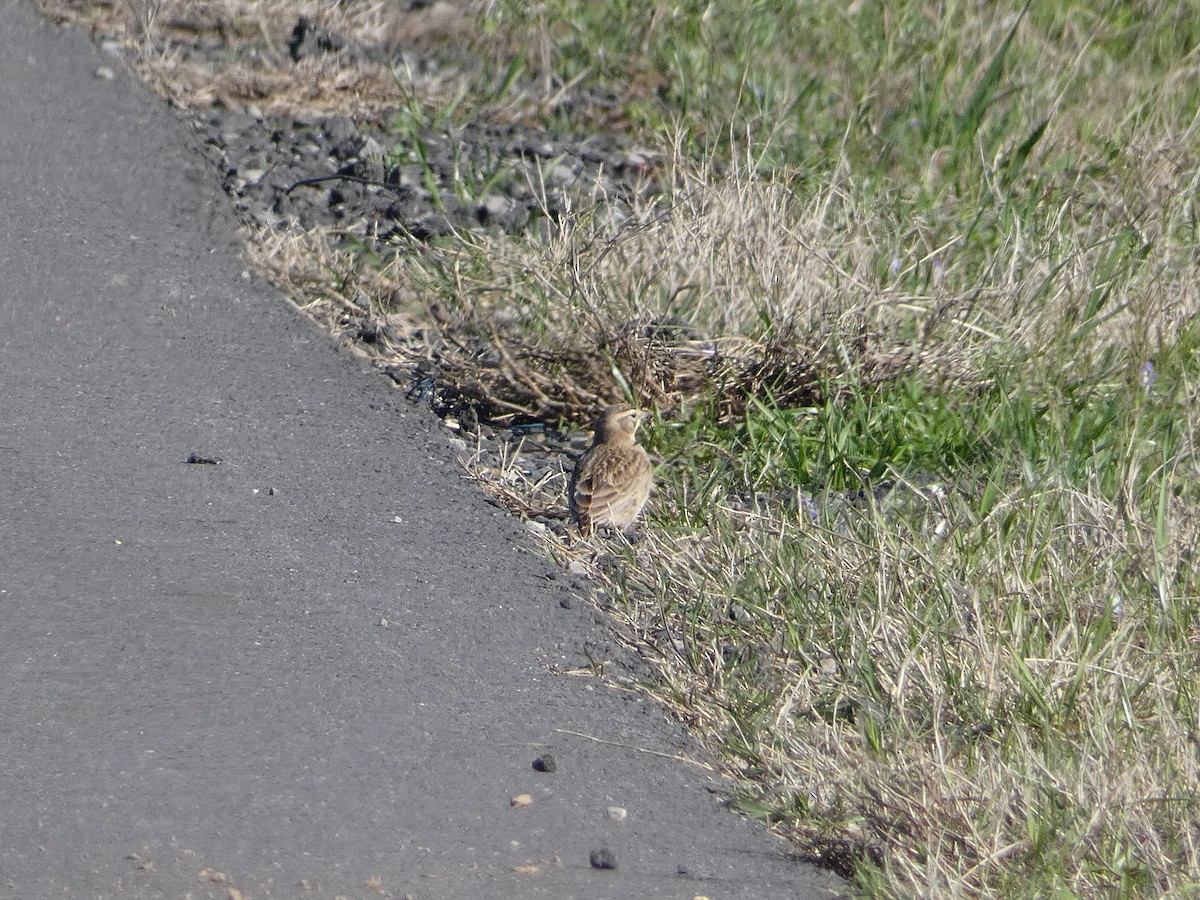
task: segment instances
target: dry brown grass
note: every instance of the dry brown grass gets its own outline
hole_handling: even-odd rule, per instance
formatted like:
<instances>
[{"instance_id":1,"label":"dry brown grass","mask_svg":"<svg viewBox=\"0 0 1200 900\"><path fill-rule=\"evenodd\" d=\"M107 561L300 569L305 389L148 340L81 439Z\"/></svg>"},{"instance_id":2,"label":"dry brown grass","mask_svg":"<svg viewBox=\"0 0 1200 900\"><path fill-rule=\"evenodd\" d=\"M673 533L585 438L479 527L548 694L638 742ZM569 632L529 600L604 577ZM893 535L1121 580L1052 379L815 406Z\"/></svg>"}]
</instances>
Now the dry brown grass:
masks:
<instances>
[{"instance_id":1,"label":"dry brown grass","mask_svg":"<svg viewBox=\"0 0 1200 900\"><path fill-rule=\"evenodd\" d=\"M803 208L786 186L753 176L750 165L735 165L725 178L687 164L677 154L659 179L672 187L665 194L649 195L621 214L603 202L579 210L540 242L493 235L463 235L459 242L400 257L394 264L399 280L419 283L441 303L445 344L436 354L439 368L476 398L489 416L522 415L537 419L583 418L600 404L626 395L665 414L702 402L718 404L720 421L733 421L742 414L746 398L769 390L781 405L804 406L820 398L820 378L852 368L873 380L891 378L920 364L958 371L965 357L957 349L900 337L895 324L919 307L944 320L954 300L914 295L880 284L874 273L880 250L856 223L858 212L837 184ZM956 331L962 342L981 343L980 332L966 323ZM913 266L927 265L928 250L918 245Z\"/></svg>"},{"instance_id":2,"label":"dry brown grass","mask_svg":"<svg viewBox=\"0 0 1200 900\"><path fill-rule=\"evenodd\" d=\"M462 87L465 75L453 66L417 74L404 65L405 51L427 51L434 46L465 47L462 59L470 59L469 48L483 44L476 22L481 5L473 2L441 2L413 11L397 0L373 0L344 4L291 0L107 0L41 0L42 11L55 21L82 26L126 46L134 72L180 106L201 111L215 106L262 116L294 116L348 115L361 120L380 116L415 95L428 104L447 103ZM288 42L300 17L352 43L355 52L348 54L312 54L294 62L288 53ZM221 54L191 52L198 43L220 41Z\"/></svg>"},{"instance_id":3,"label":"dry brown grass","mask_svg":"<svg viewBox=\"0 0 1200 900\"><path fill-rule=\"evenodd\" d=\"M1180 884L1168 874L1181 862L1185 871L1200 872L1200 847L1161 846L1168 835L1195 835L1200 774L1191 730L1195 712L1179 708L1178 662L1161 665L1134 614L1107 620L1093 598L1121 596L1123 578L1113 561L1130 559L1129 536L1114 527L1113 510L1088 510L1092 499L1069 492L1060 499L1074 510L1073 528L993 545L982 559L950 542L918 538L866 514L854 538L779 518L749 529L740 515L717 508L697 535L650 530L626 570L627 625L668 680L663 698L729 749L730 776L748 782L765 807L796 810L782 827L801 847L843 849L884 861L892 879L921 896L1015 895L1017 864L1059 829L1076 837L1074 866L1063 860L1062 887L1085 896L1112 884L1113 873L1076 868L1082 860L1110 858L1114 849L1138 846L1160 891ZM1045 727L1060 732L1051 742L1021 724L1031 699L1020 672L1045 691ZM692 498L668 491L661 521L687 519ZM1042 579L1022 577L1030 556L1048 552L1053 556ZM1135 555L1153 553L1151 534L1135 535ZM1082 549L1075 534L1090 527L1094 538ZM1195 533L1181 533L1178 548L1195 547ZM731 620L734 604L751 604L748 613ZM1047 800L1061 814L1046 821Z\"/></svg>"}]
</instances>

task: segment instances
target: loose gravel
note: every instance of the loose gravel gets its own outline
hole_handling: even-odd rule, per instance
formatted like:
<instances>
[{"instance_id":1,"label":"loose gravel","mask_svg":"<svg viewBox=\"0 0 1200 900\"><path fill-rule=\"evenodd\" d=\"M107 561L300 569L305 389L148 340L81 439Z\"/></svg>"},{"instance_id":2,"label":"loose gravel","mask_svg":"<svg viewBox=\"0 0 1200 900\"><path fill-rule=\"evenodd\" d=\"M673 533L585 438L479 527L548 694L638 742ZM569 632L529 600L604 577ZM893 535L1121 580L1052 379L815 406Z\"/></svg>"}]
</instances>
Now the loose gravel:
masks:
<instances>
[{"instance_id":1,"label":"loose gravel","mask_svg":"<svg viewBox=\"0 0 1200 900\"><path fill-rule=\"evenodd\" d=\"M369 123L357 123L344 116L307 120L262 119L225 110L210 110L195 120L209 155L223 172L223 185L246 221L274 228L330 226L368 241L377 249L387 249L399 236L427 240L460 231L496 229L516 234L561 217L574 195L608 199L615 215L622 215L622 198L645 187L645 178L655 159L649 152L624 147L615 137L576 139L516 125L469 124L446 129L425 129L400 137Z\"/></svg>"}]
</instances>

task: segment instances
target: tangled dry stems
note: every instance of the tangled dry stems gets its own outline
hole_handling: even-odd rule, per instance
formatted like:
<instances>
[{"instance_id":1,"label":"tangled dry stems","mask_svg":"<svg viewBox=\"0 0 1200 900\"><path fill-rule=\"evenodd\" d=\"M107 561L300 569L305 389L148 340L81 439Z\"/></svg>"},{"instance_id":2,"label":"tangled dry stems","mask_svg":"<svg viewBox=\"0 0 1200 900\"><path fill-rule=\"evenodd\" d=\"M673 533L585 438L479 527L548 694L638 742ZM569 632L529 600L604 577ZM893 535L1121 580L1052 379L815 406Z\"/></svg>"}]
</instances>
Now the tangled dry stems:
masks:
<instances>
[{"instance_id":1,"label":"tangled dry stems","mask_svg":"<svg viewBox=\"0 0 1200 900\"><path fill-rule=\"evenodd\" d=\"M943 373L965 368L964 357L949 360L948 345L904 338L897 332L897 307L945 304L945 299L903 296L865 273L878 262L865 254L847 255L843 231L849 211L832 203L801 211L789 191L741 169L721 181L707 168L694 169L678 158L660 180L668 189L643 193L618 215L604 197L549 230L542 240L468 234L452 244L431 247L397 260L397 276L422 285L443 304L442 345L433 352L438 368L480 404L486 418L585 419L600 404L623 396L668 415L699 404L714 407L719 423L741 420L748 397L771 396L779 406L798 407L820 402L823 382L848 370L870 383L893 379L941 356Z\"/></svg>"}]
</instances>

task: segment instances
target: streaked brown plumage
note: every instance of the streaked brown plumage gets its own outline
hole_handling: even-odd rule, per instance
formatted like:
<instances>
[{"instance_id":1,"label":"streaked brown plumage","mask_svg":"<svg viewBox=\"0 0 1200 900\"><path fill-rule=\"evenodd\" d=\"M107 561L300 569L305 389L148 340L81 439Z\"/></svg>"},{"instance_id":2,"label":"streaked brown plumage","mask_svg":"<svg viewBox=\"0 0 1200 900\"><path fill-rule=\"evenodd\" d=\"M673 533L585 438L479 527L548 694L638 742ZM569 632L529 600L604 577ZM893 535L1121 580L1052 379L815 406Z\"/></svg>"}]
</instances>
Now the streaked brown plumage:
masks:
<instances>
[{"instance_id":1,"label":"streaked brown plumage","mask_svg":"<svg viewBox=\"0 0 1200 900\"><path fill-rule=\"evenodd\" d=\"M596 527L605 526L624 531L633 524L646 501L652 485L652 466L646 451L635 441L635 434L642 417L640 412L622 404L607 409L596 422L592 444L579 459L570 480L568 498L571 517L583 535L590 535Z\"/></svg>"}]
</instances>

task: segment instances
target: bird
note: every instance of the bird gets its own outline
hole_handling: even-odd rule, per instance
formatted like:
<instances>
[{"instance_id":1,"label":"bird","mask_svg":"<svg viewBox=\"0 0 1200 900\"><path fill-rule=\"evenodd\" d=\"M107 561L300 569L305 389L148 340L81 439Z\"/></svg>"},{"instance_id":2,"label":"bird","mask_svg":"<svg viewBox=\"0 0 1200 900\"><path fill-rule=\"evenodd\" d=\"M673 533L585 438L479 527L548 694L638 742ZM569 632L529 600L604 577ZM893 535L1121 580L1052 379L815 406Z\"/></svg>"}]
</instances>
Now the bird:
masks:
<instances>
[{"instance_id":1,"label":"bird","mask_svg":"<svg viewBox=\"0 0 1200 900\"><path fill-rule=\"evenodd\" d=\"M571 520L577 525L582 535L589 536L597 526L607 526L619 531L625 531L634 523L646 502L652 486L652 466L648 453L635 441L635 434L644 414L626 405L612 405L595 421L593 442L576 463L568 487L568 502Z\"/></svg>"}]
</instances>

